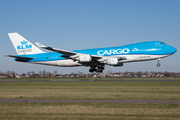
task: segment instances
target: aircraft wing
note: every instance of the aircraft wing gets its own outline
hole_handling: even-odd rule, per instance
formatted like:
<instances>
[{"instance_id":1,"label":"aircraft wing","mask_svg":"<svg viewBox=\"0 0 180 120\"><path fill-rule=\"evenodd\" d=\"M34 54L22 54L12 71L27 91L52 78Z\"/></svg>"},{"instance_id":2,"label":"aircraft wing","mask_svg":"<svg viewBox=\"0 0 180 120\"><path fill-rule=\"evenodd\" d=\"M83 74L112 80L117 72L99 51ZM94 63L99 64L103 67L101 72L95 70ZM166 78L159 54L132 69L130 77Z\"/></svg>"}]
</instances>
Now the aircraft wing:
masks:
<instances>
[{"instance_id":1,"label":"aircraft wing","mask_svg":"<svg viewBox=\"0 0 180 120\"><path fill-rule=\"evenodd\" d=\"M4 56L16 58L29 60L34 59L36 58L28 57L17 56L11 55L6 55Z\"/></svg>"},{"instance_id":2,"label":"aircraft wing","mask_svg":"<svg viewBox=\"0 0 180 120\"><path fill-rule=\"evenodd\" d=\"M52 51L60 53L66 55L76 55L77 53L65 50L55 48L49 47L46 46L41 44L41 43L36 42L36 44L38 47L46 49Z\"/></svg>"},{"instance_id":3,"label":"aircraft wing","mask_svg":"<svg viewBox=\"0 0 180 120\"><path fill-rule=\"evenodd\" d=\"M57 48L47 47L48 46L42 45L41 43L36 42L36 45L41 48L43 48L51 51L57 52L62 54L66 56L75 56L75 57L80 55L87 55L87 54L77 53L77 52L68 51L68 50L57 49ZM101 59L102 57L101 56L97 56L97 55L91 55L92 58L94 58L94 59ZM89 54L88 55L89 55ZM62 57L63 57L63 56Z\"/></svg>"}]
</instances>

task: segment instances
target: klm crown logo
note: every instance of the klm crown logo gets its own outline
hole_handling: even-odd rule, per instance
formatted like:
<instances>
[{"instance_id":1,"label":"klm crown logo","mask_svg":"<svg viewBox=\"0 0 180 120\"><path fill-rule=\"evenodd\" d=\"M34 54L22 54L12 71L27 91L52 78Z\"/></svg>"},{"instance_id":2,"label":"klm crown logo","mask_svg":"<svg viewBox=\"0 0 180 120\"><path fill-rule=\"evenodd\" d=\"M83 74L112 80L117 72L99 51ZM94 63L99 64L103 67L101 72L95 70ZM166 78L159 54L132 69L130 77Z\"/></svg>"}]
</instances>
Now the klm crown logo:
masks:
<instances>
[{"instance_id":1,"label":"klm crown logo","mask_svg":"<svg viewBox=\"0 0 180 120\"><path fill-rule=\"evenodd\" d=\"M19 42L23 45L28 43L29 42L24 40L21 42Z\"/></svg>"}]
</instances>

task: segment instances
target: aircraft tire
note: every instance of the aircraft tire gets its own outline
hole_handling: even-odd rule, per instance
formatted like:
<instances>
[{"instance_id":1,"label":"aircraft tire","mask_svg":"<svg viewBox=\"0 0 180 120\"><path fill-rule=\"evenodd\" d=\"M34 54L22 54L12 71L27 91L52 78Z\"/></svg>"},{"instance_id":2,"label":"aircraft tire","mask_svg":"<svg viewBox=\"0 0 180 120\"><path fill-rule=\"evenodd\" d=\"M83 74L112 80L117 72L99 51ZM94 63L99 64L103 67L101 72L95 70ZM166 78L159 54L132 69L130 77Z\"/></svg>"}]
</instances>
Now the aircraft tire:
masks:
<instances>
[{"instance_id":1,"label":"aircraft tire","mask_svg":"<svg viewBox=\"0 0 180 120\"><path fill-rule=\"evenodd\" d=\"M104 71L101 69L98 71L101 73Z\"/></svg>"},{"instance_id":2,"label":"aircraft tire","mask_svg":"<svg viewBox=\"0 0 180 120\"><path fill-rule=\"evenodd\" d=\"M158 63L157 66L160 67L160 63Z\"/></svg>"}]
</instances>

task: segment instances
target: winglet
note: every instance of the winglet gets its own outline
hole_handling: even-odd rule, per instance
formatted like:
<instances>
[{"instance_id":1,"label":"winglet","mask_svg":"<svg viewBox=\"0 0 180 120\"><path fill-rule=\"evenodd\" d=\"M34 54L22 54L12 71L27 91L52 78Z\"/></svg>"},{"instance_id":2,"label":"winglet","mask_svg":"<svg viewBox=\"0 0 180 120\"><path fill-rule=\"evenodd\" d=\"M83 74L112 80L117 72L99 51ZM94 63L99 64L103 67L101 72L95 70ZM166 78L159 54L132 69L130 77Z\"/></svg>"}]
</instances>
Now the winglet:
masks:
<instances>
[{"instance_id":1,"label":"winglet","mask_svg":"<svg viewBox=\"0 0 180 120\"><path fill-rule=\"evenodd\" d=\"M43 48L48 47L38 42L35 42L35 43L38 47Z\"/></svg>"}]
</instances>

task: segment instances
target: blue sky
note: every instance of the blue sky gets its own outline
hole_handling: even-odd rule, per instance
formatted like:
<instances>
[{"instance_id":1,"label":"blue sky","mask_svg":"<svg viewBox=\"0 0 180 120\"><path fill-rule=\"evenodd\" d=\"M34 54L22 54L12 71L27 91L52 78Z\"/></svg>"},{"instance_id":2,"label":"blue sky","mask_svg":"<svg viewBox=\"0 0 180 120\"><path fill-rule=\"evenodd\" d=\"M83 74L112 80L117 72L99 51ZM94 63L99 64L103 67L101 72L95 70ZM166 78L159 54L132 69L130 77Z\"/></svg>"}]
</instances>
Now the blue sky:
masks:
<instances>
[{"instance_id":1,"label":"blue sky","mask_svg":"<svg viewBox=\"0 0 180 120\"><path fill-rule=\"evenodd\" d=\"M180 40L180 0L0 0L0 42L1 40L0 49L0 71L5 72L9 70L19 73L34 71L36 72L44 70L52 72L56 70L60 73L68 73L81 71L88 74L88 67L78 67L70 68L47 66L15 62L12 58L4 57L4 55L16 55L16 53L7 33L16 32L20 34L32 43L39 42L47 45L66 50L75 49L107 47L124 45L136 42L149 41L163 41L168 44L175 47L179 50ZM162 59L160 68L156 67L157 60L144 62L127 63L122 67L106 67L105 72L109 70L114 72L135 71L163 71L180 72L180 66L179 62L180 58L179 51L172 56Z\"/></svg>"}]
</instances>

